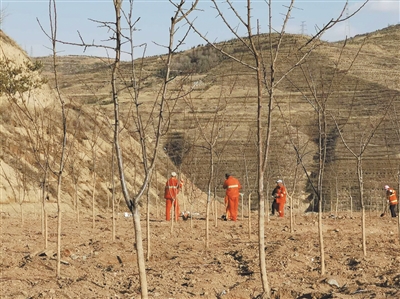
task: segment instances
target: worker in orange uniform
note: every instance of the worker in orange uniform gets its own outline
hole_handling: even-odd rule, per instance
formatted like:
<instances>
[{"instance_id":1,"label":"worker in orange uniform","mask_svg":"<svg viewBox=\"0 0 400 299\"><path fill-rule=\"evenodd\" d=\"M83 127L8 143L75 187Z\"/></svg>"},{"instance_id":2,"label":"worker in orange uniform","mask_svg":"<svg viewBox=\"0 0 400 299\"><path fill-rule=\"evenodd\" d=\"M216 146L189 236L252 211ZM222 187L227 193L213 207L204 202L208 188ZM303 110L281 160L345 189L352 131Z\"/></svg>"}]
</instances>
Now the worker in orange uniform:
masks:
<instances>
[{"instance_id":1,"label":"worker in orange uniform","mask_svg":"<svg viewBox=\"0 0 400 299\"><path fill-rule=\"evenodd\" d=\"M387 202L388 202L391 214L392 217L396 217L396 209L398 205L398 200L396 192L394 189L387 185L385 185L386 195Z\"/></svg>"},{"instance_id":2,"label":"worker in orange uniform","mask_svg":"<svg viewBox=\"0 0 400 299\"><path fill-rule=\"evenodd\" d=\"M172 172L170 177L167 181L165 186L165 190L164 197L166 200L166 219L168 222L171 218L171 209L173 205L174 207L175 219L177 221L180 214L179 207L178 199L177 196L179 192L183 185L183 181L178 181L176 172Z\"/></svg>"},{"instance_id":3,"label":"worker in orange uniform","mask_svg":"<svg viewBox=\"0 0 400 299\"><path fill-rule=\"evenodd\" d=\"M272 214L274 214L276 209L278 211L279 217L284 217L284 206L286 202L286 198L287 194L286 188L283 184L283 181L279 179L279 180L276 181L277 184L272 193L273 198L274 196L274 201L272 205Z\"/></svg>"},{"instance_id":4,"label":"worker in orange uniform","mask_svg":"<svg viewBox=\"0 0 400 299\"><path fill-rule=\"evenodd\" d=\"M227 173L225 176L226 179L223 185L223 188L226 189L226 196L228 200L227 205L227 217L229 214L229 219L233 221L237 220L239 201L239 191L241 187L239 180Z\"/></svg>"}]
</instances>

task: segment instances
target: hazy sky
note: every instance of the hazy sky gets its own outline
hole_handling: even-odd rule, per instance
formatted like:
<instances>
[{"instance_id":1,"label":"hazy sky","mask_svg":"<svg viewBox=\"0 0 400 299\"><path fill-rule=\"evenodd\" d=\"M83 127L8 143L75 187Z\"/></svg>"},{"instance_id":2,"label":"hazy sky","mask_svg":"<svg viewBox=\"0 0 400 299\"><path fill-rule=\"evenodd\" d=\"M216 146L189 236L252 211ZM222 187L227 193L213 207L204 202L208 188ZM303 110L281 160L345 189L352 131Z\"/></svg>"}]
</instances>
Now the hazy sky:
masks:
<instances>
[{"instance_id":1,"label":"hazy sky","mask_svg":"<svg viewBox=\"0 0 400 299\"><path fill-rule=\"evenodd\" d=\"M51 54L49 41L39 25L38 20L45 30L49 30L49 0L0 0L1 10L3 14L1 29L21 46L31 56L45 56ZM108 39L110 35L106 28L101 28L99 23L94 22L89 19L105 22L114 22L113 0L56 0L57 9L58 39L68 42L79 42L78 31L88 43L92 42L99 44ZM170 19L175 9L168 0L135 0L133 7L133 19L141 18L136 26L134 38L136 44L147 44L146 56L165 53L166 49L162 45L168 44L168 31ZM352 36L374 31L400 22L400 0L371 0L359 13L347 22L340 23L324 35L323 39L330 41L343 40L346 36ZM295 8L292 12L290 20L286 31L290 33L299 33L310 34L314 33L316 27L321 27L333 18L337 17L342 10L346 1L333 0L320 0L310 1L300 0L295 2ZM200 0L200 10L190 17L195 19L194 25L212 41L224 41L234 37L217 17L217 13L210 0ZM264 0L253 1L252 24L254 29L258 18L262 33L268 31L268 8ZM83 48L71 46L58 45L57 49L60 55L86 55L105 56L107 52L103 49L88 50L84 53ZM291 2L287 0L273 0L273 26L275 30L280 30L287 5ZM239 21L233 17L225 2L221 0L220 5L233 27L237 27L239 35L245 35L244 27L239 25ZM197 45L206 43L196 33L192 32L181 50L185 50ZM231 0L237 10L245 17L246 0ZM344 15L351 14L364 1L349 1L349 6ZM184 35L187 25L182 24L177 35L177 40ZM144 47L135 50L136 57L141 56ZM130 1L124 0L124 9L128 9Z\"/></svg>"}]
</instances>

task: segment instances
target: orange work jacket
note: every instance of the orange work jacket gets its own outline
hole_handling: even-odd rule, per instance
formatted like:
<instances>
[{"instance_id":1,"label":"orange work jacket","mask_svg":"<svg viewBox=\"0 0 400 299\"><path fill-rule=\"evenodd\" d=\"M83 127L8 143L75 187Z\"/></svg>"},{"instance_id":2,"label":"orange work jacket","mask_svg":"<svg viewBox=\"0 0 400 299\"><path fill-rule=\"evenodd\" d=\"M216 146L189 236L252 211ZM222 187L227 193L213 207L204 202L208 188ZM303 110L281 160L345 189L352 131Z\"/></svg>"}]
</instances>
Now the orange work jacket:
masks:
<instances>
[{"instance_id":1,"label":"orange work jacket","mask_svg":"<svg viewBox=\"0 0 400 299\"><path fill-rule=\"evenodd\" d=\"M394 205L398 204L398 200L397 197L396 192L393 188L389 188L387 191L386 195L390 205Z\"/></svg>"},{"instance_id":2,"label":"orange work jacket","mask_svg":"<svg viewBox=\"0 0 400 299\"><path fill-rule=\"evenodd\" d=\"M285 186L283 185L279 186L279 185L275 187L272 194L275 198L277 203L286 203L286 198L287 194Z\"/></svg>"},{"instance_id":3,"label":"orange work jacket","mask_svg":"<svg viewBox=\"0 0 400 299\"><path fill-rule=\"evenodd\" d=\"M179 183L179 182L176 177L172 177L166 181L164 197L166 199L176 199L178 192L179 194L179 190L182 186L182 183Z\"/></svg>"},{"instance_id":4,"label":"orange work jacket","mask_svg":"<svg viewBox=\"0 0 400 299\"><path fill-rule=\"evenodd\" d=\"M240 181L232 176L229 176L228 179L226 179L223 185L223 188L226 189L226 195L231 198L238 197L239 197L239 191L241 188Z\"/></svg>"}]
</instances>

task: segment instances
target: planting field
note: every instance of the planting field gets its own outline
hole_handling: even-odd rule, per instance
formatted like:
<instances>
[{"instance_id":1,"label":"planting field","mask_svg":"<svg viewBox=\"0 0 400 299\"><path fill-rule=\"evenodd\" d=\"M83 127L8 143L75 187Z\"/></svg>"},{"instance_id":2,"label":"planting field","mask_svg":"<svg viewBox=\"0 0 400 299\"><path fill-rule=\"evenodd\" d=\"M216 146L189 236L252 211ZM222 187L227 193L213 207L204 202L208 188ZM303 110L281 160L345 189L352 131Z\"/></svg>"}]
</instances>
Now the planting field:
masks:
<instances>
[{"instance_id":1,"label":"planting field","mask_svg":"<svg viewBox=\"0 0 400 299\"><path fill-rule=\"evenodd\" d=\"M56 279L56 217L54 213L48 216L49 236L48 250L44 250L44 245L39 214L25 212L23 225L19 213L10 213L3 205L1 221L0 287L2 299L14 298L140 298L138 271L134 246L133 218L129 214L119 213L117 218L116 239L112 243L112 228L111 215L98 215L93 230L91 216L81 215L79 223L73 213L63 213L61 278ZM324 215L323 223L326 275L320 276L320 256L317 213L295 215L293 233L290 233L290 218L279 219L273 216L266 222L265 229L268 279L274 298L400 298L400 248L397 218L381 217L378 212L366 216L367 257L363 256L361 241L361 217L357 214ZM205 217L200 214L187 221L181 220L174 224L171 231L171 222L164 221L162 216L150 216L151 253L146 265L149 297L162 299L205 298L221 298L232 299L257 298L262 291L258 263L257 214L251 214L251 233L247 214L236 222L218 220L216 228L214 219L210 221L209 249L205 249ZM147 254L147 235L146 222L142 216L142 227L145 249Z\"/></svg>"}]
</instances>

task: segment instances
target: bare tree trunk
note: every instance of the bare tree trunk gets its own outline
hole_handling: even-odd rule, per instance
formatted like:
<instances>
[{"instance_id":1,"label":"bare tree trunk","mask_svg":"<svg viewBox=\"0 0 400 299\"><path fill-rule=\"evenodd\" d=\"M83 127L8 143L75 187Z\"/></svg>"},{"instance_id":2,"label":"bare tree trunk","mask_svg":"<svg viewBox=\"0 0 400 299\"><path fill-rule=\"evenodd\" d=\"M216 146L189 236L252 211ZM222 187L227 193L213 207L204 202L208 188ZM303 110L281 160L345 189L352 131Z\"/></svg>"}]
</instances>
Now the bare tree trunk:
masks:
<instances>
[{"instance_id":1,"label":"bare tree trunk","mask_svg":"<svg viewBox=\"0 0 400 299\"><path fill-rule=\"evenodd\" d=\"M397 206L397 212L398 228L398 235L400 241L400 203L398 203ZM400 193L399 195L400 191L400 171L399 169L398 176L398 192L397 197L398 195L398 202L400 199Z\"/></svg>"},{"instance_id":2,"label":"bare tree trunk","mask_svg":"<svg viewBox=\"0 0 400 299\"><path fill-rule=\"evenodd\" d=\"M115 160L114 148L115 148L113 143L112 149L113 147L112 154L112 165L111 169L112 177L111 175L112 191L112 241L115 242L116 234L116 224L115 205L115 163L114 158Z\"/></svg>"},{"instance_id":3,"label":"bare tree trunk","mask_svg":"<svg viewBox=\"0 0 400 299\"><path fill-rule=\"evenodd\" d=\"M78 204L78 185L76 182L74 185L75 188L74 193L74 209L77 222L78 223L79 223Z\"/></svg>"},{"instance_id":4,"label":"bare tree trunk","mask_svg":"<svg viewBox=\"0 0 400 299\"><path fill-rule=\"evenodd\" d=\"M44 237L45 231L45 202L46 198L45 191L46 181L46 177L47 175L45 173L43 181L41 183L41 208L42 222L41 220L42 226L42 234Z\"/></svg>"},{"instance_id":5,"label":"bare tree trunk","mask_svg":"<svg viewBox=\"0 0 400 299\"><path fill-rule=\"evenodd\" d=\"M155 202L156 210L156 217L159 218L160 216L160 206L159 197L157 193L156 200L156 204ZM155 165L155 171L154 169L155 175L155 185L157 189L158 186L158 173Z\"/></svg>"},{"instance_id":6,"label":"bare tree trunk","mask_svg":"<svg viewBox=\"0 0 400 299\"><path fill-rule=\"evenodd\" d=\"M171 220L170 231L172 235L174 227L175 219L175 203L176 199L173 199L172 201L171 216Z\"/></svg>"},{"instance_id":7,"label":"bare tree trunk","mask_svg":"<svg viewBox=\"0 0 400 299\"><path fill-rule=\"evenodd\" d=\"M44 225L45 229L44 234L44 242L45 240L44 248L47 249L48 247L48 223L47 212L48 211L44 210Z\"/></svg>"},{"instance_id":8,"label":"bare tree trunk","mask_svg":"<svg viewBox=\"0 0 400 299\"><path fill-rule=\"evenodd\" d=\"M250 191L248 198L248 237L250 241L251 238L251 218L252 220L251 213L251 193Z\"/></svg>"},{"instance_id":9,"label":"bare tree trunk","mask_svg":"<svg viewBox=\"0 0 400 299\"><path fill-rule=\"evenodd\" d=\"M62 221L61 200L61 187L62 177L60 173L58 177L57 188L57 264L56 271L58 279L61 275L61 233Z\"/></svg>"},{"instance_id":10,"label":"bare tree trunk","mask_svg":"<svg viewBox=\"0 0 400 299\"><path fill-rule=\"evenodd\" d=\"M148 185L147 194L147 199L146 218L146 229L147 235L146 233L147 239L147 249L146 260L149 261L151 254L151 243L150 224L150 196L151 184L151 180L150 180Z\"/></svg>"},{"instance_id":11,"label":"bare tree trunk","mask_svg":"<svg viewBox=\"0 0 400 299\"><path fill-rule=\"evenodd\" d=\"M92 191L92 229L96 228L95 227L95 199L96 181L96 173L93 168L92 184L93 182Z\"/></svg>"},{"instance_id":12,"label":"bare tree trunk","mask_svg":"<svg viewBox=\"0 0 400 299\"><path fill-rule=\"evenodd\" d=\"M318 227L320 248L321 266L321 275L325 275L325 258L323 233L322 210L322 202L323 201L319 200L318 209L319 210L318 217Z\"/></svg>"},{"instance_id":13,"label":"bare tree trunk","mask_svg":"<svg viewBox=\"0 0 400 299\"><path fill-rule=\"evenodd\" d=\"M242 193L240 193L241 201L241 219L243 222L244 218L244 205L243 198L244 194Z\"/></svg>"},{"instance_id":14,"label":"bare tree trunk","mask_svg":"<svg viewBox=\"0 0 400 299\"><path fill-rule=\"evenodd\" d=\"M350 204L350 217L353 218L353 198L351 193L351 189L349 188Z\"/></svg>"},{"instance_id":15,"label":"bare tree trunk","mask_svg":"<svg viewBox=\"0 0 400 299\"><path fill-rule=\"evenodd\" d=\"M183 208L183 211L186 211L187 207L186 206L186 202L185 189L185 185L182 185L181 191L180 192L181 196L181 200Z\"/></svg>"},{"instance_id":16,"label":"bare tree trunk","mask_svg":"<svg viewBox=\"0 0 400 299\"><path fill-rule=\"evenodd\" d=\"M141 288L141 295L143 299L147 299L148 297L147 281L145 263L143 247L142 234L140 222L140 217L139 210L137 207L133 209L133 219L135 230L135 242L136 242L135 246L138 256L137 260L139 272L139 276Z\"/></svg>"},{"instance_id":17,"label":"bare tree trunk","mask_svg":"<svg viewBox=\"0 0 400 299\"><path fill-rule=\"evenodd\" d=\"M360 155L358 158L357 156L357 174L359 186L360 203L361 207L361 217L362 237L362 245L364 257L367 256L366 241L366 234L365 229L366 231L365 224L365 209L363 183L363 176L362 163L362 159Z\"/></svg>"},{"instance_id":18,"label":"bare tree trunk","mask_svg":"<svg viewBox=\"0 0 400 299\"><path fill-rule=\"evenodd\" d=\"M215 221L214 227L218 227L218 208L217 203L218 205L217 198L217 189L216 191L217 187L215 185L214 187L214 191L213 206L214 206L213 210L214 218L214 223Z\"/></svg>"},{"instance_id":19,"label":"bare tree trunk","mask_svg":"<svg viewBox=\"0 0 400 299\"><path fill-rule=\"evenodd\" d=\"M336 198L335 211L335 215L337 219L338 216L338 212L339 198L338 183L338 179L336 175L335 192L336 190Z\"/></svg>"},{"instance_id":20,"label":"bare tree trunk","mask_svg":"<svg viewBox=\"0 0 400 299\"><path fill-rule=\"evenodd\" d=\"M55 83L55 88L57 96L61 106L62 120L62 134L61 151L59 164L58 169L56 173L57 179L57 261L56 274L59 279L61 273L60 269L61 255L61 228L62 224L61 191L63 172L64 168L66 147L67 139L67 126L65 106L65 102L60 92L58 80L57 67L57 54L56 50L57 36L57 21L56 23L57 15L56 4L54 0L49 0L49 13L51 30L50 28L50 36L52 44L52 58L53 72Z\"/></svg>"}]
</instances>

